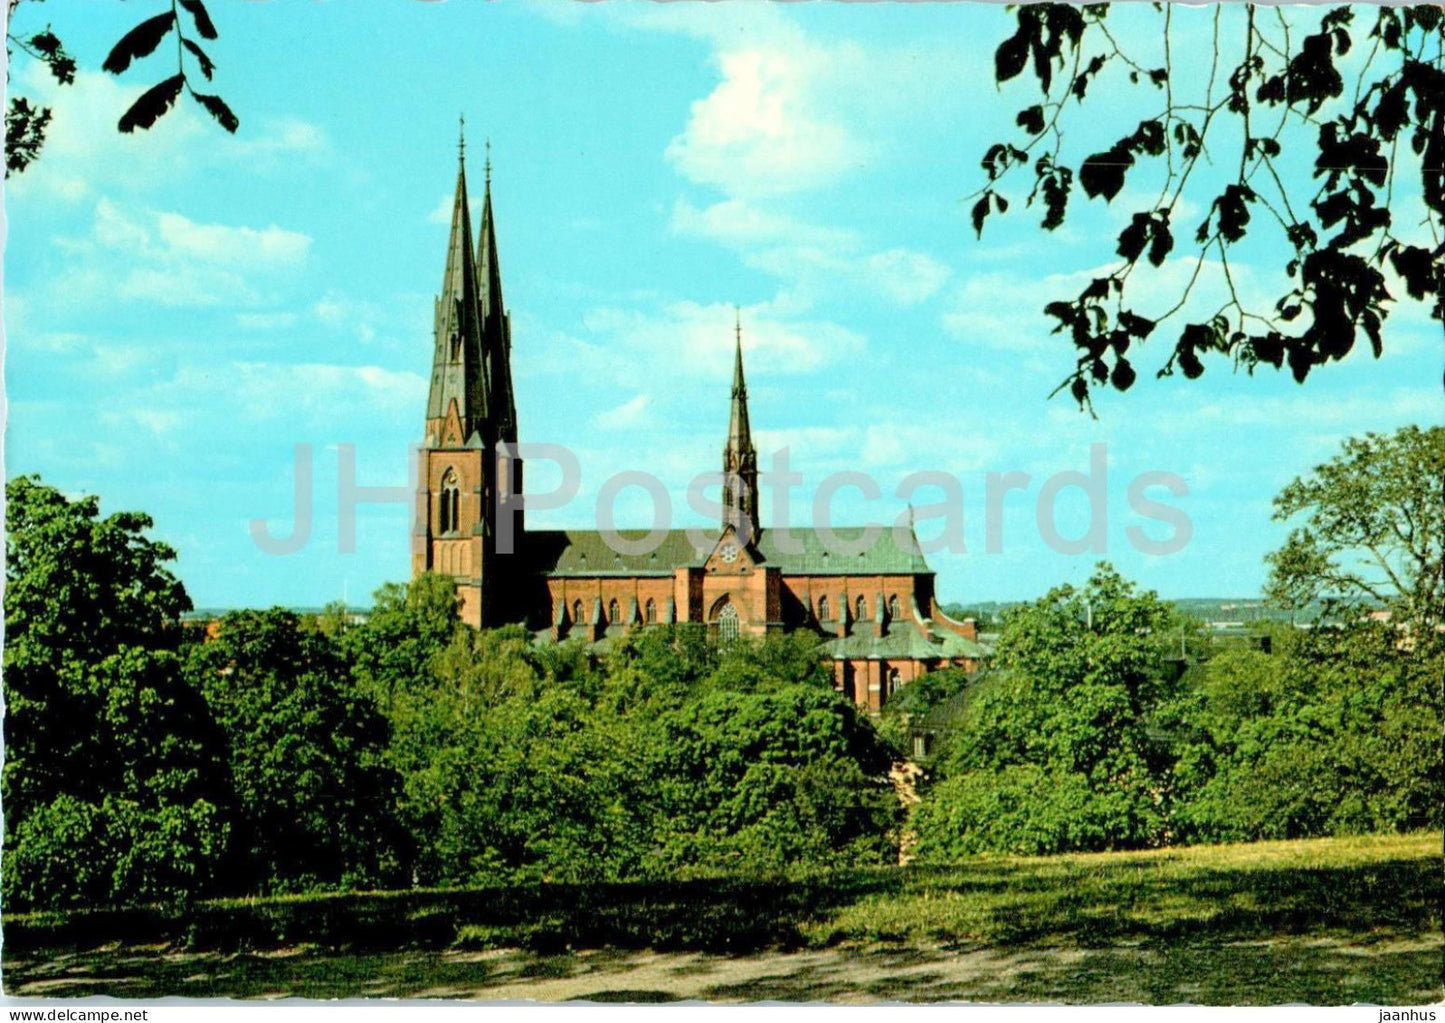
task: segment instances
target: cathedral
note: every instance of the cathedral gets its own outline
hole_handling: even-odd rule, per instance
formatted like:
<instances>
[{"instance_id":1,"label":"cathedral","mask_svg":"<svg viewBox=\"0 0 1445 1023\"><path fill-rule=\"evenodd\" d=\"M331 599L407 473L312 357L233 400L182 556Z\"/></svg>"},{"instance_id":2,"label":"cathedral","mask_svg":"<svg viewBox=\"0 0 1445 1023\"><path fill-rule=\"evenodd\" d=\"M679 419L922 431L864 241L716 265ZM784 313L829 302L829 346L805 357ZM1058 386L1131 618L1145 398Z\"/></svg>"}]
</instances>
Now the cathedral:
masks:
<instances>
[{"instance_id":1,"label":"cathedral","mask_svg":"<svg viewBox=\"0 0 1445 1023\"><path fill-rule=\"evenodd\" d=\"M510 319L504 307L489 164L479 230L474 246L464 166L459 166L442 290L435 303L433 356L419 469L412 573L436 572L456 579L463 621L478 628L519 622L534 632L540 644L579 638L598 654L631 630L686 623L704 627L720 641L778 631L811 633L834 666L835 685L864 711L877 712L895 689L931 669L952 665L974 670L984 655L973 620L954 621L937 606L933 574L915 542L900 544L892 529L880 529L868 549L830 550L821 530L761 527L758 515L758 460L751 434L740 330L736 338L723 466L722 520L700 549L685 530L669 530L659 544L635 544L646 532L619 534L630 542L619 545L597 530L528 530L516 498L523 493L523 460L502 453L518 442L518 416L512 384ZM864 530L837 528L831 542L862 539ZM504 515L515 525L514 535L499 543ZM617 546L649 548L642 554L618 551Z\"/></svg>"}]
</instances>

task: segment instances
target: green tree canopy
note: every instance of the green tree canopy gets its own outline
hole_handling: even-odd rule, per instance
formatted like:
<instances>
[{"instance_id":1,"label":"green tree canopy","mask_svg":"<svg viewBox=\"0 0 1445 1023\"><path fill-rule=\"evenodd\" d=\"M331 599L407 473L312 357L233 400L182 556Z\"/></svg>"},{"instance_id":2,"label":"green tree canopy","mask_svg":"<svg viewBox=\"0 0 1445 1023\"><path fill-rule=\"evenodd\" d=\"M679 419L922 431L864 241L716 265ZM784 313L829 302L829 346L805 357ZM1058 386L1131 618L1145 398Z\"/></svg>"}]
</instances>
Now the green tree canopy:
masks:
<instances>
[{"instance_id":1,"label":"green tree canopy","mask_svg":"<svg viewBox=\"0 0 1445 1023\"><path fill-rule=\"evenodd\" d=\"M372 701L356 690L337 644L287 610L231 612L222 619L214 639L193 647L188 669L226 734L228 762L238 804L237 851L249 885L274 890L343 885L368 886L402 878L406 849L393 824L398 778L382 761L390 728Z\"/></svg>"},{"instance_id":2,"label":"green tree canopy","mask_svg":"<svg viewBox=\"0 0 1445 1023\"><path fill-rule=\"evenodd\" d=\"M97 498L70 499L30 476L7 483L4 802L5 814L4 893L8 905L42 907L73 903L98 904L203 894L210 889L227 846L230 793L219 732L200 694L184 680L177 649L181 636L178 618L191 604L181 584L164 566L175 556L169 548L144 536L152 521L143 514L122 512L101 519Z\"/></svg>"},{"instance_id":3,"label":"green tree canopy","mask_svg":"<svg viewBox=\"0 0 1445 1023\"><path fill-rule=\"evenodd\" d=\"M1276 520L1304 520L1290 534L1284 546L1268 558L1272 570L1267 593L1284 607L1299 608L1321 598L1363 600L1391 608L1405 620L1430 628L1441 622L1445 588L1442 553L1445 549L1445 427L1420 428L1410 425L1389 436L1372 434L1346 440L1339 455L1289 484L1274 500Z\"/></svg>"},{"instance_id":4,"label":"green tree canopy","mask_svg":"<svg viewBox=\"0 0 1445 1023\"><path fill-rule=\"evenodd\" d=\"M938 765L941 777L917 814L921 858L943 859L987 850L1030 853L1145 847L1165 840L1169 751L1153 724L1160 705L1172 695L1180 664L1172 662L1188 625L1152 592L1142 592L1104 563L1081 590L1067 585L1006 614L992 671L974 688Z\"/></svg>"},{"instance_id":5,"label":"green tree canopy","mask_svg":"<svg viewBox=\"0 0 1445 1023\"><path fill-rule=\"evenodd\" d=\"M1177 767L1174 824L1179 839L1189 841L1247 841L1439 828L1445 820L1445 772L1440 755L1440 737L1445 715L1439 681L1445 677L1445 645L1431 633L1420 643L1402 643L1399 631L1387 624L1365 621L1341 627L1278 631L1271 652L1232 650L1210 660L1199 673L1199 685L1183 696L1182 717L1190 724Z\"/></svg>"}]
</instances>

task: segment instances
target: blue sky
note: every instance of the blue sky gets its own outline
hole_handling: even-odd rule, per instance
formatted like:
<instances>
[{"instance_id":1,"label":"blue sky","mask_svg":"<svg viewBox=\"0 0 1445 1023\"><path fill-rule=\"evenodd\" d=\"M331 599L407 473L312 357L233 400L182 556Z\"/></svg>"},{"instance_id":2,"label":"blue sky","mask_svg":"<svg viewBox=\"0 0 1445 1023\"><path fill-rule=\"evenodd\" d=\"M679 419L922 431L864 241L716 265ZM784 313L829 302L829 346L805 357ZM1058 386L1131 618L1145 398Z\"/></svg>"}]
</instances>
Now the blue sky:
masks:
<instances>
[{"instance_id":1,"label":"blue sky","mask_svg":"<svg viewBox=\"0 0 1445 1023\"><path fill-rule=\"evenodd\" d=\"M83 68L74 87L56 91L33 66L16 65L17 80L55 105L52 135L40 162L5 188L6 476L33 471L68 493L100 493L105 509L143 508L179 552L178 570L199 606L317 605L346 594L353 603L408 572L407 509L393 503L361 507L355 553L337 551L337 445L355 445L360 484L403 486L422 425L433 297L441 281L459 113L467 115L470 179L479 192L488 136L523 439L567 444L584 469L578 498L537 522L590 527L601 482L622 469L648 469L665 483L682 526L688 480L718 467L726 423L734 303L741 308L754 426L765 466L782 445L806 480L793 499L792 521L807 522L812 489L831 472L861 469L879 482L884 501L840 495L833 521L894 520L905 504L888 496L910 471L946 471L962 481L966 552L931 554L945 600L1023 599L1086 574L1100 555L1053 552L1034 525L1039 486L1053 472L1088 470L1091 444L1108 445L1107 559L1165 596L1255 594L1285 527L1269 521L1271 496L1353 433L1440 421L1437 326L1407 307L1389 322L1383 360L1359 352L1300 386L1270 372L1253 378L1215 362L1199 382L1152 378L1166 353L1146 348L1133 392L1101 396L1095 421L1050 394L1074 358L1039 310L1106 264L1133 188L1111 207L1077 200L1067 228L1046 236L1028 213L1003 219L976 241L966 216L986 144L1007 137L1028 88L992 84L992 49L1011 29L1003 9L978 5L584 5L472 4L215 4L217 87L243 122L233 139L185 102L147 135L119 137L113 123L136 94L171 71L158 54L117 80L96 70L112 43L154 5L51 1L20 16L52 23ZM1177 473L1190 491L1167 501L1190 517L1193 538L1177 554L1145 556L1128 543L1127 482L1145 470ZM286 557L264 553L250 538L254 517L290 529L294 444L314 447L315 522L308 545ZM1159 101L1111 79L1068 140L1084 153L1111 114L1131 124ZM1007 501L1002 554L985 553L985 474L1012 470L1033 478ZM1204 53L1209 11L1177 9L1176 54ZM1258 295L1277 251L1264 245L1242 251L1236 278ZM1125 42L1154 46L1147 9L1118 13ZM633 488L616 505L619 523L647 525L651 503ZM1057 506L1062 533L1082 532L1083 495L1073 490ZM1168 266L1150 283L1163 299L1184 270ZM531 465L529 483L553 486L545 465Z\"/></svg>"}]
</instances>

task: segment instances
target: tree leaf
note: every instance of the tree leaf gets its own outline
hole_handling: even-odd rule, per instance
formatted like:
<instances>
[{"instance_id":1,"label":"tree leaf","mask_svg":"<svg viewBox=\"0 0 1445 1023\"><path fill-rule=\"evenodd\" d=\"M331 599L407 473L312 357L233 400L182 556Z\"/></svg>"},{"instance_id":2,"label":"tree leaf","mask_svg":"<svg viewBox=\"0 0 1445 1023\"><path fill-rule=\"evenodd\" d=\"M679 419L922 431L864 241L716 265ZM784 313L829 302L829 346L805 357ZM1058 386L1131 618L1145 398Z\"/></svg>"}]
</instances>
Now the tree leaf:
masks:
<instances>
[{"instance_id":1,"label":"tree leaf","mask_svg":"<svg viewBox=\"0 0 1445 1023\"><path fill-rule=\"evenodd\" d=\"M1022 26L1016 34L1003 42L997 49L995 55L995 78L998 83L1002 83L1020 75L1026 63L1028 54L1028 39Z\"/></svg>"},{"instance_id":2,"label":"tree leaf","mask_svg":"<svg viewBox=\"0 0 1445 1023\"><path fill-rule=\"evenodd\" d=\"M1111 377L1111 383L1118 391L1127 391L1135 381L1136 373L1127 359L1120 357L1116 362Z\"/></svg>"},{"instance_id":3,"label":"tree leaf","mask_svg":"<svg viewBox=\"0 0 1445 1023\"><path fill-rule=\"evenodd\" d=\"M184 84L184 77L178 74L161 82L144 93L122 116L118 124L118 130L123 133L131 133L137 128L148 129L166 112L173 106Z\"/></svg>"},{"instance_id":4,"label":"tree leaf","mask_svg":"<svg viewBox=\"0 0 1445 1023\"><path fill-rule=\"evenodd\" d=\"M1148 259L1153 266L1157 267L1161 266L1172 249L1174 242L1170 229L1166 210L1161 217L1155 220L1152 238L1149 248Z\"/></svg>"},{"instance_id":5,"label":"tree leaf","mask_svg":"<svg viewBox=\"0 0 1445 1023\"><path fill-rule=\"evenodd\" d=\"M193 93L195 99L203 105L223 128L228 132L234 134L240 125L237 117L219 96L199 93Z\"/></svg>"},{"instance_id":6,"label":"tree leaf","mask_svg":"<svg viewBox=\"0 0 1445 1023\"><path fill-rule=\"evenodd\" d=\"M1102 195L1109 202L1123 187L1126 170L1134 164L1134 158L1127 150L1116 144L1113 148L1090 156L1084 160L1079 172L1079 180L1087 195L1092 198Z\"/></svg>"},{"instance_id":7,"label":"tree leaf","mask_svg":"<svg viewBox=\"0 0 1445 1023\"><path fill-rule=\"evenodd\" d=\"M1016 118L1016 123L1030 134L1037 135L1044 131L1045 123L1042 105L1033 105L1019 112Z\"/></svg>"},{"instance_id":8,"label":"tree leaf","mask_svg":"<svg viewBox=\"0 0 1445 1023\"><path fill-rule=\"evenodd\" d=\"M1129 334L1142 340L1147 338L1156 325L1156 321L1140 316L1128 310L1121 310L1118 316L1118 322Z\"/></svg>"},{"instance_id":9,"label":"tree leaf","mask_svg":"<svg viewBox=\"0 0 1445 1023\"><path fill-rule=\"evenodd\" d=\"M196 59L203 75L208 81L212 78L215 65L205 52L191 40L185 37L183 43Z\"/></svg>"},{"instance_id":10,"label":"tree leaf","mask_svg":"<svg viewBox=\"0 0 1445 1023\"><path fill-rule=\"evenodd\" d=\"M984 221L991 211L990 194L986 192L971 209L971 221L977 236L981 238Z\"/></svg>"},{"instance_id":11,"label":"tree leaf","mask_svg":"<svg viewBox=\"0 0 1445 1023\"><path fill-rule=\"evenodd\" d=\"M149 18L135 27L118 41L102 65L103 69L113 74L121 74L130 66L131 62L151 54L176 24L174 12L170 12Z\"/></svg>"},{"instance_id":12,"label":"tree leaf","mask_svg":"<svg viewBox=\"0 0 1445 1023\"><path fill-rule=\"evenodd\" d=\"M191 14L195 22L197 30L204 39L213 40L217 38L218 34L201 0L179 0L180 4Z\"/></svg>"},{"instance_id":13,"label":"tree leaf","mask_svg":"<svg viewBox=\"0 0 1445 1023\"><path fill-rule=\"evenodd\" d=\"M1131 263L1135 262L1142 253L1151 233L1151 221L1148 213L1134 213L1130 222L1121 232L1118 237L1117 254Z\"/></svg>"}]
</instances>

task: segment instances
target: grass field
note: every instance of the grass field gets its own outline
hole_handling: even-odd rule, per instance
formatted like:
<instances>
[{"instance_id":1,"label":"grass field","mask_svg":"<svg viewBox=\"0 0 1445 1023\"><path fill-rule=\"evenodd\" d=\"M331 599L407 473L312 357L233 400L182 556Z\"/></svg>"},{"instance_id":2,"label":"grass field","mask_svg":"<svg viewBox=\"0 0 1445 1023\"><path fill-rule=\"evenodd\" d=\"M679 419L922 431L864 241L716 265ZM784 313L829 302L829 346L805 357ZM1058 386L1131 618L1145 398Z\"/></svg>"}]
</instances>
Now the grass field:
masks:
<instances>
[{"instance_id":1,"label":"grass field","mask_svg":"<svg viewBox=\"0 0 1445 1023\"><path fill-rule=\"evenodd\" d=\"M991 858L949 866L835 872L792 881L713 880L644 885L554 885L213 901L181 910L142 909L4 917L3 988L15 996L448 997L618 1000L937 1000L1274 1004L1280 1002L1414 1004L1442 999L1442 839L1437 833L1041 858Z\"/></svg>"}]
</instances>

